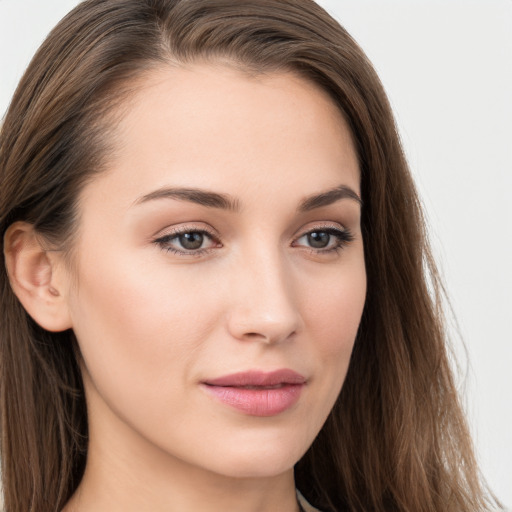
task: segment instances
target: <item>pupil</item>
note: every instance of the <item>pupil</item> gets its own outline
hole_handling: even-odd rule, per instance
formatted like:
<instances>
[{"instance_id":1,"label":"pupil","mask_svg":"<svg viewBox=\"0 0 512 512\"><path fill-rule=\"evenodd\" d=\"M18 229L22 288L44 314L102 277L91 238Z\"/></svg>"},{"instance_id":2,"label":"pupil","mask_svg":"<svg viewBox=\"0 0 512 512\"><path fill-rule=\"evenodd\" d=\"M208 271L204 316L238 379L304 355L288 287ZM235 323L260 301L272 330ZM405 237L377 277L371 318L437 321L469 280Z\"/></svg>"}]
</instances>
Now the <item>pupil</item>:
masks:
<instances>
[{"instance_id":1,"label":"pupil","mask_svg":"<svg viewBox=\"0 0 512 512\"><path fill-rule=\"evenodd\" d=\"M179 241L183 248L191 250L198 249L202 246L204 238L203 234L198 232L192 233L186 233L179 236Z\"/></svg>"},{"instance_id":2,"label":"pupil","mask_svg":"<svg viewBox=\"0 0 512 512\"><path fill-rule=\"evenodd\" d=\"M329 233L323 232L313 232L308 234L308 241L311 246L315 248L324 248L328 245L330 237Z\"/></svg>"}]
</instances>

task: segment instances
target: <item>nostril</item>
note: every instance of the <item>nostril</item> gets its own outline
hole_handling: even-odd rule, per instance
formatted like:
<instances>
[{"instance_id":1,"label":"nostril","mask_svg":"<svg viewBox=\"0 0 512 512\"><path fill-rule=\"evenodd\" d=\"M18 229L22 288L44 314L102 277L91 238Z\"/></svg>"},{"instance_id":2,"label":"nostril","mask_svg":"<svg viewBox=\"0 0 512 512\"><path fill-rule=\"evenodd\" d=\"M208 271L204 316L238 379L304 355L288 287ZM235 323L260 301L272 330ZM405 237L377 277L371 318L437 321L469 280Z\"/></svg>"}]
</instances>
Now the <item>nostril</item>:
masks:
<instances>
[{"instance_id":1,"label":"nostril","mask_svg":"<svg viewBox=\"0 0 512 512\"><path fill-rule=\"evenodd\" d=\"M259 339L263 341L269 342L271 340L271 336L256 332L249 332L244 334L244 338L248 339L257 340Z\"/></svg>"},{"instance_id":2,"label":"nostril","mask_svg":"<svg viewBox=\"0 0 512 512\"><path fill-rule=\"evenodd\" d=\"M284 341L293 337L296 331L288 332L281 330L274 332L269 331L267 332L250 332L244 333L241 337L242 339L254 341L259 341L263 343L270 344L278 342Z\"/></svg>"}]
</instances>

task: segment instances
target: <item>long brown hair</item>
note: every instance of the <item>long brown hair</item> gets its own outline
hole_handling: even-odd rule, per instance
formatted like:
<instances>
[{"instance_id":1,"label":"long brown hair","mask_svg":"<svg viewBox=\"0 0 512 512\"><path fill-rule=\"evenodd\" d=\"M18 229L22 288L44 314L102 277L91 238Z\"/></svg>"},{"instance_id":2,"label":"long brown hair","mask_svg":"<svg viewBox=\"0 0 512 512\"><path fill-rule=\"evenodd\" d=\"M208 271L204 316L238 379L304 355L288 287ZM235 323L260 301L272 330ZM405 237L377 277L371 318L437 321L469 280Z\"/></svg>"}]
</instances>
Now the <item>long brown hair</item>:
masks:
<instances>
[{"instance_id":1,"label":"long brown hair","mask_svg":"<svg viewBox=\"0 0 512 512\"><path fill-rule=\"evenodd\" d=\"M346 380L334 408L315 442L295 467L297 487L316 506L326 511L458 512L487 510L492 502L481 483L466 424L455 389L448 358L441 308L442 290L429 249L420 204L403 155L390 107L380 82L362 50L338 23L311 0L86 0L61 21L40 48L18 86L0 134L0 235L17 219L32 223L38 233L67 251L72 249L78 192L105 164L119 106L136 89L137 79L153 67L206 60L228 62L252 73L292 70L326 90L346 118L353 133L361 168L363 208L362 222L368 284L366 304ZM11 512L59 512L76 489L83 474L87 452L87 422L85 401L78 361L79 349L72 331L49 333L32 321L11 290L4 264L0 266L1 320L0 329L2 468L6 511Z\"/></svg>"}]
</instances>

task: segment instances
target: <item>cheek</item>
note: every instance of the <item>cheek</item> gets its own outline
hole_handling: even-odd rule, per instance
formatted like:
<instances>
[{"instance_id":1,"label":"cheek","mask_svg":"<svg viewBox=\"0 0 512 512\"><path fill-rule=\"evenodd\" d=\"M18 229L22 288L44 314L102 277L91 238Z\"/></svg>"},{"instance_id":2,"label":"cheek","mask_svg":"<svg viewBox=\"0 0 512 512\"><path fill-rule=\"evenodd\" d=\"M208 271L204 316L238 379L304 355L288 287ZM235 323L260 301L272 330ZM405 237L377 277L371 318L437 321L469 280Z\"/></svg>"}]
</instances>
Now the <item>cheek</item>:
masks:
<instances>
[{"instance_id":1,"label":"cheek","mask_svg":"<svg viewBox=\"0 0 512 512\"><path fill-rule=\"evenodd\" d=\"M200 318L196 315L197 299L199 295L214 306L214 299L210 300L207 291L201 280L193 279L185 272L173 272L166 264L152 262L150 258L118 258L113 255L102 255L100 261L84 261L81 266L85 269L94 269L94 272L82 272L79 276L79 291L76 295L72 308L76 314L75 323L87 329L98 328L100 337L108 340L126 336L126 341L134 339L143 344L151 334L153 343L165 343L171 336L175 345L179 346L186 333L188 342L194 341L189 338L191 327L207 329L206 325L202 326L198 322L203 319L207 323L209 318L204 315Z\"/></svg>"},{"instance_id":2,"label":"cheek","mask_svg":"<svg viewBox=\"0 0 512 512\"><path fill-rule=\"evenodd\" d=\"M306 313L304 319L307 333L305 350L312 365L313 379L310 386L311 398L304 419L306 438L312 442L331 411L344 383L360 321L365 301L366 291L366 274L362 258L353 265L341 266L339 270L331 275L329 279L321 279L322 286L315 287L315 292L301 293L303 298L302 309Z\"/></svg>"},{"instance_id":3,"label":"cheek","mask_svg":"<svg viewBox=\"0 0 512 512\"><path fill-rule=\"evenodd\" d=\"M73 301L72 308L73 323L84 361L94 383L109 402L118 404L122 403L122 395L129 395L131 403L143 402L157 390L177 388L171 384L178 379L186 379L193 370L193 355L214 327L215 320L218 316L216 301L212 293L183 276L173 274L168 270L139 262L115 260L110 262L106 254L101 262L83 264L83 268L95 268L94 272L80 274L80 289ZM200 305L197 300L198 295L202 297Z\"/></svg>"},{"instance_id":4,"label":"cheek","mask_svg":"<svg viewBox=\"0 0 512 512\"><path fill-rule=\"evenodd\" d=\"M324 282L323 287L308 295L308 303L304 310L308 312L307 320L313 341L312 345L316 351L318 367L318 374L325 376L322 385L323 390L321 394L325 396L331 407L340 391L345 378L364 307L366 295L366 273L361 249L361 257L355 258L340 267L340 272Z\"/></svg>"},{"instance_id":5,"label":"cheek","mask_svg":"<svg viewBox=\"0 0 512 512\"><path fill-rule=\"evenodd\" d=\"M306 322L309 326L317 348L324 358L328 359L334 356L345 358L350 355L359 325L366 297L366 275L363 262L356 265L351 265L341 271L339 276L333 276L329 279L324 281L323 286L305 295L307 304L303 307L307 314Z\"/></svg>"}]
</instances>

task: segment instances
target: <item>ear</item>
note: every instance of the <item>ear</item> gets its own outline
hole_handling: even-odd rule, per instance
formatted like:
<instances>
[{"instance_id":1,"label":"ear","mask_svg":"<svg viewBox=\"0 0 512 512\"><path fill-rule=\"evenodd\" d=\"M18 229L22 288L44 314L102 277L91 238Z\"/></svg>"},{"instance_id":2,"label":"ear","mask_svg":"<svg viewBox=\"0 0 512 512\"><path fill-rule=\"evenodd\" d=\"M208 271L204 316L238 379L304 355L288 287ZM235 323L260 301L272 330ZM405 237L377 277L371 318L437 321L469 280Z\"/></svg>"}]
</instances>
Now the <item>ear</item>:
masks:
<instances>
[{"instance_id":1,"label":"ear","mask_svg":"<svg viewBox=\"0 0 512 512\"><path fill-rule=\"evenodd\" d=\"M63 261L61 252L45 249L42 245L42 237L38 236L31 224L24 222L15 222L7 230L4 236L4 253L8 275L12 289L28 313L40 326L49 331L63 331L72 327L67 300L68 282L69 278Z\"/></svg>"}]
</instances>

